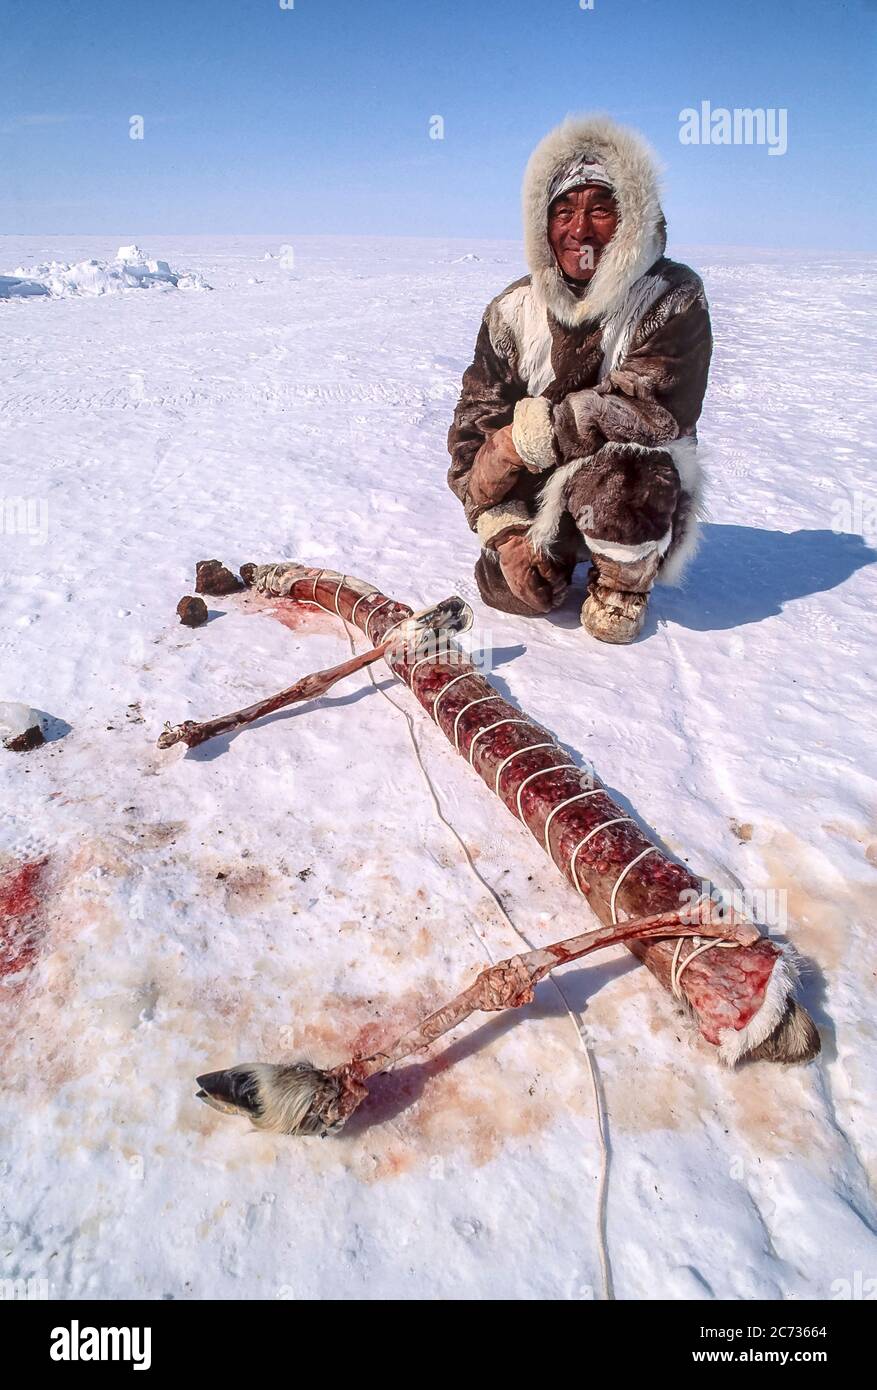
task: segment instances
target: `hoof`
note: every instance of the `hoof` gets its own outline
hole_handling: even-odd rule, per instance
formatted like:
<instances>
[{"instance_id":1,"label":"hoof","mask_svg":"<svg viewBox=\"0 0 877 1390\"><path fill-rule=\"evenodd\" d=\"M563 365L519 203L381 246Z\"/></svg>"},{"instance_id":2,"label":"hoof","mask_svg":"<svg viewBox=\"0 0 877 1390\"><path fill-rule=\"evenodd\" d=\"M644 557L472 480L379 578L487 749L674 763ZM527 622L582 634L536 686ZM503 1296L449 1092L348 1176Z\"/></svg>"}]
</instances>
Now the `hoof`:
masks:
<instances>
[{"instance_id":1,"label":"hoof","mask_svg":"<svg viewBox=\"0 0 877 1390\"><path fill-rule=\"evenodd\" d=\"M321 1135L339 1130L344 1121L337 1118L337 1107L342 1088L337 1078L303 1061L289 1065L239 1064L226 1070L203 1074L196 1079L200 1088L196 1097L222 1113L246 1116L256 1128L286 1135Z\"/></svg>"},{"instance_id":2,"label":"hoof","mask_svg":"<svg viewBox=\"0 0 877 1390\"><path fill-rule=\"evenodd\" d=\"M199 1089L197 1097L213 1108L225 1113L246 1115L255 1120L261 1112L255 1067L239 1066L230 1069L204 1074L196 1078Z\"/></svg>"},{"instance_id":3,"label":"hoof","mask_svg":"<svg viewBox=\"0 0 877 1390\"><path fill-rule=\"evenodd\" d=\"M761 1060L800 1064L813 1060L821 1052L821 1040L817 1029L809 1015L796 1000L790 999L782 1017L772 1033L746 1056L746 1060Z\"/></svg>"}]
</instances>

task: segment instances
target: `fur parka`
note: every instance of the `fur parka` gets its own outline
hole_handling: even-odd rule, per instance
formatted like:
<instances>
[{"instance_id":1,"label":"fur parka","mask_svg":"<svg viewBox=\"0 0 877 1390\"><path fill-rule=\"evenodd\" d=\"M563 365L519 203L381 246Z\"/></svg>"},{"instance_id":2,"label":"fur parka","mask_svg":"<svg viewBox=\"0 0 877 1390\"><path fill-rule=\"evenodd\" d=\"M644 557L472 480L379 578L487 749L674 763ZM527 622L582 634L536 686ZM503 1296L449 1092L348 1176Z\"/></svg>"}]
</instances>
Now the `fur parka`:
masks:
<instances>
[{"instance_id":1,"label":"fur parka","mask_svg":"<svg viewBox=\"0 0 877 1390\"><path fill-rule=\"evenodd\" d=\"M544 138L528 162L523 187L525 250L531 273L506 288L487 306L447 440L452 462L447 479L484 547L492 548L511 531L528 530L533 542L547 552L575 527L584 554L597 552L623 563L658 550L661 581L676 583L695 548L702 483L696 448L696 428L705 392L712 346L710 319L702 283L694 271L665 257L666 234L654 157L639 136L604 117L570 118ZM547 237L550 192L564 172L585 158L598 162L609 176L619 212L618 227L584 290L564 278ZM510 472L506 494L489 506L469 483L476 459L498 429L510 425L515 449L527 467Z\"/></svg>"}]
</instances>

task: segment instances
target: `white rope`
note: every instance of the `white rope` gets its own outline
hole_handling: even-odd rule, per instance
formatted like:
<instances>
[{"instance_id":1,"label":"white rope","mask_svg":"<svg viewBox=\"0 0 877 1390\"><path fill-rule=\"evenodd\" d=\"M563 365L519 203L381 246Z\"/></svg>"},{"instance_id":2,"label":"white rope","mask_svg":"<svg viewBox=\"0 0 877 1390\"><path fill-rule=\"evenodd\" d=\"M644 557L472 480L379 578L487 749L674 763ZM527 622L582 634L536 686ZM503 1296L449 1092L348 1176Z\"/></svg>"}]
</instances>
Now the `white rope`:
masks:
<instances>
[{"instance_id":1,"label":"white rope","mask_svg":"<svg viewBox=\"0 0 877 1390\"><path fill-rule=\"evenodd\" d=\"M482 703L493 700L504 699L498 694L483 696L469 702L462 707L455 717L453 728L453 736L455 749L459 754L459 722L462 716L471 708Z\"/></svg>"},{"instance_id":2,"label":"white rope","mask_svg":"<svg viewBox=\"0 0 877 1390\"><path fill-rule=\"evenodd\" d=\"M434 662L436 658L435 658L434 654L429 654L421 658L413 665L409 674L409 681L413 681L414 675L420 666L428 662Z\"/></svg>"},{"instance_id":3,"label":"white rope","mask_svg":"<svg viewBox=\"0 0 877 1390\"><path fill-rule=\"evenodd\" d=\"M617 817L604 822L595 827L584 836L575 847L571 855L569 869L574 885L581 896L585 896L579 882L576 862L580 849L601 831L613 825L624 823L634 823L630 817Z\"/></svg>"},{"instance_id":4,"label":"white rope","mask_svg":"<svg viewBox=\"0 0 877 1390\"><path fill-rule=\"evenodd\" d=\"M541 777L543 773L556 773L558 767L536 767L535 773L530 773L524 780L518 788L516 797L517 813L518 820L524 820L524 811L521 807L521 793L527 785L534 781L536 777ZM560 763L559 767L566 767L568 763Z\"/></svg>"},{"instance_id":5,"label":"white rope","mask_svg":"<svg viewBox=\"0 0 877 1390\"><path fill-rule=\"evenodd\" d=\"M347 574L340 574L333 601L334 614L332 609L326 608L316 597L317 584L322 576L330 572L321 569L313 580L312 596L310 600L305 599L301 601L315 606L330 616L338 616L346 626L347 620L340 611L339 602L340 592L347 578ZM369 613L365 626L365 635L372 641L368 630L371 619L380 609L393 601L388 598ZM349 621L352 622L357 606L363 599L373 597L377 590L373 590L370 594L361 595L355 600ZM408 618L404 618L393 624L384 635L384 641L394 629L406 622Z\"/></svg>"},{"instance_id":6,"label":"white rope","mask_svg":"<svg viewBox=\"0 0 877 1390\"><path fill-rule=\"evenodd\" d=\"M589 790L568 798L552 808L546 820L544 831L544 848L556 866L556 861L550 847L549 833L552 822L556 814L568 806L593 795L593 790Z\"/></svg>"},{"instance_id":7,"label":"white rope","mask_svg":"<svg viewBox=\"0 0 877 1390\"><path fill-rule=\"evenodd\" d=\"M670 970L671 992L676 999L680 999L682 995L680 980L683 973L690 963L699 956L714 948L725 949L737 949L742 943L723 939L709 938L703 942L699 936L691 937L692 949L688 955L680 961L681 951L685 937L677 936ZM615 883L610 900L610 908L613 926L617 924L616 905L616 898L618 890L625 877L634 866L650 853L658 851L656 846L649 846L634 858L622 871ZM699 907L703 901L702 896L695 905Z\"/></svg>"},{"instance_id":8,"label":"white rope","mask_svg":"<svg viewBox=\"0 0 877 1390\"><path fill-rule=\"evenodd\" d=\"M436 697L433 703L432 716L437 725L440 727L438 719L438 707L441 700L449 689L455 684L460 681L466 679L475 674L474 670L455 675L442 689Z\"/></svg>"},{"instance_id":9,"label":"white rope","mask_svg":"<svg viewBox=\"0 0 877 1390\"><path fill-rule=\"evenodd\" d=\"M354 623L355 615L357 609L360 603L372 596L372 594L362 594L357 597L354 603L349 620L352 625Z\"/></svg>"},{"instance_id":10,"label":"white rope","mask_svg":"<svg viewBox=\"0 0 877 1390\"><path fill-rule=\"evenodd\" d=\"M600 1166L597 1199L597 1245L603 1282L604 1299L612 1302L615 1298L608 1248L607 1227L607 1198L609 1155L605 1106L599 1084L595 1059L575 1016L559 985L557 987L575 1025L581 1045L587 1060L592 1086L600 1149Z\"/></svg>"},{"instance_id":11,"label":"white rope","mask_svg":"<svg viewBox=\"0 0 877 1390\"><path fill-rule=\"evenodd\" d=\"M278 583L278 590L284 575L288 574L289 566L284 562L279 562L268 567L266 572L262 576L259 589L273 597L280 597L285 596L280 592L272 593L272 586Z\"/></svg>"},{"instance_id":12,"label":"white rope","mask_svg":"<svg viewBox=\"0 0 877 1390\"><path fill-rule=\"evenodd\" d=\"M339 581L335 591L334 602L335 611L338 617L342 618L338 603L340 592L345 580L346 576L342 574L339 579Z\"/></svg>"},{"instance_id":13,"label":"white rope","mask_svg":"<svg viewBox=\"0 0 877 1390\"><path fill-rule=\"evenodd\" d=\"M480 737L496 728L509 724L531 724L532 720L521 718L508 718L496 722L477 731L470 743L468 757L471 766L474 766L473 761L473 756L475 745Z\"/></svg>"},{"instance_id":14,"label":"white rope","mask_svg":"<svg viewBox=\"0 0 877 1390\"><path fill-rule=\"evenodd\" d=\"M518 818L524 822L521 800L521 795L526 786L537 777L548 772L564 769L575 770L574 764L568 763L546 767L535 771L522 780L517 792L516 801Z\"/></svg>"},{"instance_id":15,"label":"white rope","mask_svg":"<svg viewBox=\"0 0 877 1390\"><path fill-rule=\"evenodd\" d=\"M335 596L335 605L334 612L319 601L316 597L316 593L317 585L320 579L324 574L331 573L324 570L320 570L314 579L312 592L313 596L310 600L304 599L299 601L315 606L330 617L335 616L342 617L337 606L338 595L346 577L341 574Z\"/></svg>"},{"instance_id":16,"label":"white rope","mask_svg":"<svg viewBox=\"0 0 877 1390\"><path fill-rule=\"evenodd\" d=\"M517 757L523 754L543 748L556 747L555 741L551 741L539 743L516 750L510 754L502 761L497 770L495 781L494 790L497 795L500 795L500 781L502 773L510 762Z\"/></svg>"},{"instance_id":17,"label":"white rope","mask_svg":"<svg viewBox=\"0 0 877 1390\"><path fill-rule=\"evenodd\" d=\"M384 607L391 603L391 599L387 598L370 611L364 625L364 632L369 641L374 645L369 629L373 617Z\"/></svg>"},{"instance_id":18,"label":"white rope","mask_svg":"<svg viewBox=\"0 0 877 1390\"><path fill-rule=\"evenodd\" d=\"M394 631L409 621L412 615L410 614L405 617L392 623L385 631L381 640L381 644L387 642Z\"/></svg>"},{"instance_id":19,"label":"white rope","mask_svg":"<svg viewBox=\"0 0 877 1390\"><path fill-rule=\"evenodd\" d=\"M714 947L736 949L741 943L722 939L707 938L704 942L698 935L691 938L692 949L685 958L680 959L685 937L677 936L670 971L671 992L677 1000L683 998L680 981L684 971L693 960ZM712 899L702 894L695 905L695 909L700 909L705 903L711 903Z\"/></svg>"},{"instance_id":20,"label":"white rope","mask_svg":"<svg viewBox=\"0 0 877 1390\"><path fill-rule=\"evenodd\" d=\"M616 905L616 899L619 888L631 869L645 857L651 853L658 852L657 846L649 845L629 862L619 875L612 890L610 901L610 911L613 925L617 924Z\"/></svg>"}]
</instances>

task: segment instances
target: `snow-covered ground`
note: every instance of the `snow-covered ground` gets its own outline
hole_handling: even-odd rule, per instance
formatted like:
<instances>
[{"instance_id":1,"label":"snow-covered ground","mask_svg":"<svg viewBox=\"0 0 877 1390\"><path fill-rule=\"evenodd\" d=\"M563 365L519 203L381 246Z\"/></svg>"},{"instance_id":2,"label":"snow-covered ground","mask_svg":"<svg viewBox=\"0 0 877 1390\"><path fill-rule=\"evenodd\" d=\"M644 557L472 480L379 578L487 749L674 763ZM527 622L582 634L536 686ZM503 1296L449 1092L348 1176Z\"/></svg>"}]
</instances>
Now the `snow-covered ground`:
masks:
<instances>
[{"instance_id":1,"label":"snow-covered ground","mask_svg":"<svg viewBox=\"0 0 877 1390\"><path fill-rule=\"evenodd\" d=\"M711 522L686 588L657 592L645 638L626 650L599 646L578 628L576 601L547 621L506 618L480 606L471 575L477 545L445 483L445 433L485 302L523 270L516 244L401 240L151 238L146 251L206 281L214 291L20 298L0 306L1 700L24 700L50 715L48 744L24 755L0 751L0 908L11 936L23 909L38 905L34 935L8 942L0 1005L0 1277L46 1279L51 1297L602 1297L598 1231L600 1143L586 1059L557 989L548 981L521 1015L476 1020L445 1050L382 1081L341 1137L299 1141L261 1135L195 1101L195 1074L237 1061L311 1054L318 1063L343 1060L355 1039L395 1031L469 980L476 969L521 947L436 814L413 757L405 720L359 676L322 701L186 755L154 747L164 721L223 713L348 653L339 625L320 615L279 622L249 599L213 600L205 629L181 628L173 611L199 560L301 560L359 575L420 606L456 590L473 602L498 685L587 759L672 848L727 891L749 894L804 959L803 997L822 1028L823 1056L806 1070L755 1064L730 1075L680 1026L669 998L623 950L564 972L563 989L583 1015L604 1094L609 1144L606 1237L616 1295L625 1298L825 1298L857 1293L877 1274L873 1188L877 833L873 665L877 624L873 261L672 248L704 273L718 342L701 437L709 454ZM529 941L555 940L590 919L539 849L441 739L402 690L446 814ZM112 261L122 238L0 238L0 270Z\"/></svg>"}]
</instances>

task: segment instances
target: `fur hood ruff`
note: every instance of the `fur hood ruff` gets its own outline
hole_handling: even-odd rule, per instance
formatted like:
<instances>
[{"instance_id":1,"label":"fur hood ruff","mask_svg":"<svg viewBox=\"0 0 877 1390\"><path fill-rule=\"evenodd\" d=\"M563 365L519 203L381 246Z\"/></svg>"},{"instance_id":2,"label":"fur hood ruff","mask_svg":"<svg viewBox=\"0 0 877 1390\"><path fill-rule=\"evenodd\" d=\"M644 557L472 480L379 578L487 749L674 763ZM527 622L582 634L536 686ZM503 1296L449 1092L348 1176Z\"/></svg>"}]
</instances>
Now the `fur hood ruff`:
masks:
<instances>
[{"instance_id":1,"label":"fur hood ruff","mask_svg":"<svg viewBox=\"0 0 877 1390\"><path fill-rule=\"evenodd\" d=\"M572 329L587 321L604 319L619 307L633 284L663 255L666 244L666 226L659 199L657 158L642 137L601 114L568 118L541 141L531 156L524 175L522 194L525 252L535 289L555 318L563 325ZM603 253L585 294L579 297L563 276L548 239L548 213L551 189L563 172L585 156L603 166L611 183L619 211L619 226Z\"/></svg>"}]
</instances>

